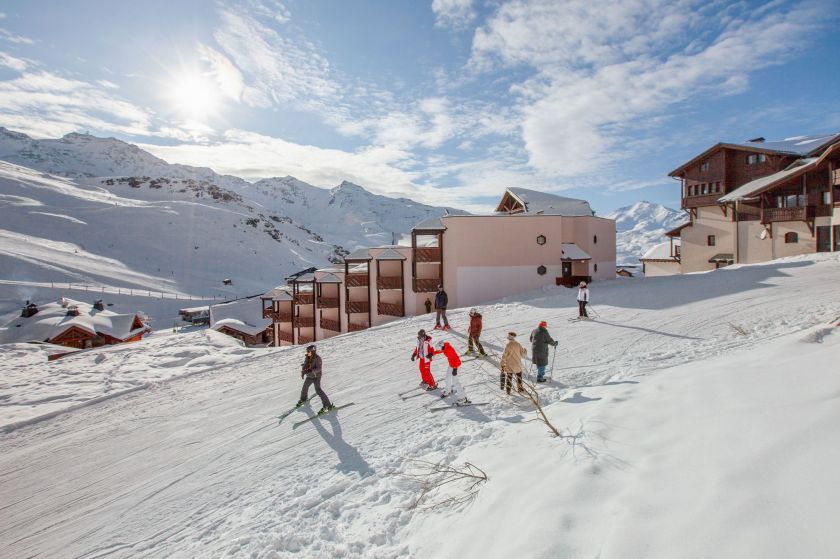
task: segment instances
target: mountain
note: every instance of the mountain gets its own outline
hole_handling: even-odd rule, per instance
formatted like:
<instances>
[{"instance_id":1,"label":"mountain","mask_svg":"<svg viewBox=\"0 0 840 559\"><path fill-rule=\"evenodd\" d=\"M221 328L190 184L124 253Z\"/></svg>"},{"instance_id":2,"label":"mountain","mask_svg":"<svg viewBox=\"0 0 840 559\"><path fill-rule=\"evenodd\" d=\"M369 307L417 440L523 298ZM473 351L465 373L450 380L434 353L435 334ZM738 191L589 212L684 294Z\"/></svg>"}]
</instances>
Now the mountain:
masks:
<instances>
[{"instance_id":1,"label":"mountain","mask_svg":"<svg viewBox=\"0 0 840 559\"><path fill-rule=\"evenodd\" d=\"M644 201L620 208L604 217L616 220L616 238L617 264L638 265L638 260L648 249L664 240L664 233L687 221L684 213L666 207L662 205Z\"/></svg>"},{"instance_id":2,"label":"mountain","mask_svg":"<svg viewBox=\"0 0 840 559\"><path fill-rule=\"evenodd\" d=\"M210 169L168 163L131 144L112 138L99 138L84 134L69 134L59 139L38 140L0 127L0 267L3 279L17 284L0 284L0 314L13 310L26 298L55 298L30 284L48 282L73 282L183 294L235 296L264 292L298 270L341 261L342 256L358 247L387 244L423 220L459 210L428 206L409 200L375 195L348 181L330 189L320 188L291 177L265 179L252 184L238 177L217 174ZM222 279L233 279L233 286L222 287Z\"/></svg>"}]
</instances>

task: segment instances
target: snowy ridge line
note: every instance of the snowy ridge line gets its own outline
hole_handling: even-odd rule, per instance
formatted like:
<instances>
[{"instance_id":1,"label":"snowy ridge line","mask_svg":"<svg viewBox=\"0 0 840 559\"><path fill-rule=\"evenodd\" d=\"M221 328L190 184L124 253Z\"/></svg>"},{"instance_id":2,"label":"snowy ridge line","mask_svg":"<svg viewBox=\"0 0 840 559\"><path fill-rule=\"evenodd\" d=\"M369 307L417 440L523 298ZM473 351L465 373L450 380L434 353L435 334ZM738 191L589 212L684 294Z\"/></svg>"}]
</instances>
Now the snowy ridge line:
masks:
<instances>
[{"instance_id":1,"label":"snowy ridge line","mask_svg":"<svg viewBox=\"0 0 840 559\"><path fill-rule=\"evenodd\" d=\"M162 299L187 300L215 300L222 299L226 300L229 297L219 295L203 296L195 295L179 292L165 292L142 289L123 288L111 286L53 282L37 282L17 280L4 280L0 279L0 284L68 290L74 290L121 295Z\"/></svg>"}]
</instances>

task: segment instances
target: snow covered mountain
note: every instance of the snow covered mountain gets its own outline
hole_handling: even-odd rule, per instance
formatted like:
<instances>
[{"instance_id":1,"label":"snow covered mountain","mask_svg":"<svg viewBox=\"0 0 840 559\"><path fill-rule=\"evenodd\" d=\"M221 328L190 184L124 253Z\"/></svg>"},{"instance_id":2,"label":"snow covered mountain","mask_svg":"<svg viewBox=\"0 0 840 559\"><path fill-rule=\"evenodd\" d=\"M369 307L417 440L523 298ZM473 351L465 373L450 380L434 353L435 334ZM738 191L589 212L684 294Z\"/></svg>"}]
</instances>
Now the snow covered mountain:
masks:
<instances>
[{"instance_id":1,"label":"snow covered mountain","mask_svg":"<svg viewBox=\"0 0 840 559\"><path fill-rule=\"evenodd\" d=\"M648 249L664 240L664 233L676 227L687 220L684 213L661 205L645 201L641 201L629 206L620 208L605 216L616 221L617 264L638 265L638 260Z\"/></svg>"},{"instance_id":2,"label":"snow covered mountain","mask_svg":"<svg viewBox=\"0 0 840 559\"><path fill-rule=\"evenodd\" d=\"M170 164L139 148L112 138L98 138L84 134L69 134L59 139L36 140L0 127L0 268L3 280L17 282L13 285L0 283L0 314L16 309L25 298L54 298L55 294L21 286L39 282L69 282L144 289L181 294L239 296L265 292L296 270L340 261L342 256L358 247L387 244L423 220L459 210L428 206L409 200L375 195L347 181L331 189L319 188L291 177L266 179L253 184L237 177L217 174L210 169ZM222 287L221 279L233 279L233 287Z\"/></svg>"}]
</instances>

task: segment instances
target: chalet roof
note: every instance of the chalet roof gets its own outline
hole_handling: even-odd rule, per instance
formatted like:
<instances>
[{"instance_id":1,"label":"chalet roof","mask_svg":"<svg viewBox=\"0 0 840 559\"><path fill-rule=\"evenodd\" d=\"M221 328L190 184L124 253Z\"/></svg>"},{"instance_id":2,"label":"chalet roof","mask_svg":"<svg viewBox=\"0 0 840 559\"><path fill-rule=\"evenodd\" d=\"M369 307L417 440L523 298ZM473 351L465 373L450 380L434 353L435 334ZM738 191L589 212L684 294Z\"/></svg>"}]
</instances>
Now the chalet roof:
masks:
<instances>
[{"instance_id":1,"label":"chalet roof","mask_svg":"<svg viewBox=\"0 0 840 559\"><path fill-rule=\"evenodd\" d=\"M678 167L669 173L669 176L677 176L687 168L708 157L721 148L728 148L767 153L780 153L800 157L818 155L823 149L840 140L840 133L834 133L825 135L797 136L778 141L722 142L718 143Z\"/></svg>"},{"instance_id":2,"label":"chalet roof","mask_svg":"<svg viewBox=\"0 0 840 559\"><path fill-rule=\"evenodd\" d=\"M9 343L52 340L70 328L75 327L93 335L102 334L121 340L125 340L145 331L147 327L136 314L119 314L109 310L98 310L91 304L64 298L58 301L38 306L39 312L29 318L17 317L0 329L0 343ZM75 307L79 310L79 316L67 316L68 308ZM132 327L138 322L143 325L136 328Z\"/></svg>"},{"instance_id":3,"label":"chalet roof","mask_svg":"<svg viewBox=\"0 0 840 559\"><path fill-rule=\"evenodd\" d=\"M729 253L721 253L715 255L709 259L709 263L725 263L730 264L734 263L734 258L733 254Z\"/></svg>"},{"instance_id":4,"label":"chalet roof","mask_svg":"<svg viewBox=\"0 0 840 559\"><path fill-rule=\"evenodd\" d=\"M589 255L574 243L561 243L561 260L590 260L591 256Z\"/></svg>"},{"instance_id":5,"label":"chalet roof","mask_svg":"<svg viewBox=\"0 0 840 559\"><path fill-rule=\"evenodd\" d=\"M261 297L263 299L269 300L286 301L292 299L288 286L278 286L268 292Z\"/></svg>"},{"instance_id":6,"label":"chalet roof","mask_svg":"<svg viewBox=\"0 0 840 559\"><path fill-rule=\"evenodd\" d=\"M196 313L205 312L209 310L209 305L204 305L206 306L192 307L179 309L179 314L183 315L184 314L191 314Z\"/></svg>"},{"instance_id":7,"label":"chalet roof","mask_svg":"<svg viewBox=\"0 0 840 559\"><path fill-rule=\"evenodd\" d=\"M365 248L361 248L352 252L343 258L345 261L352 260L371 260L372 258L369 253L369 249Z\"/></svg>"},{"instance_id":8,"label":"chalet roof","mask_svg":"<svg viewBox=\"0 0 840 559\"><path fill-rule=\"evenodd\" d=\"M299 276L291 281L294 283L306 283L315 281L315 275L312 271Z\"/></svg>"},{"instance_id":9,"label":"chalet roof","mask_svg":"<svg viewBox=\"0 0 840 559\"><path fill-rule=\"evenodd\" d=\"M741 186L729 193L721 197L717 202L724 203L747 199L756 196L762 192L774 186L781 181L792 178L807 171L815 166L818 160L817 158L798 159L787 168L781 171L756 179Z\"/></svg>"},{"instance_id":10,"label":"chalet roof","mask_svg":"<svg viewBox=\"0 0 840 559\"><path fill-rule=\"evenodd\" d=\"M584 200L571 198L523 188L512 187L507 189L496 209L496 213L507 213L502 207L508 195L521 206L522 210L519 214L532 215L588 216L594 215L589 203Z\"/></svg>"},{"instance_id":11,"label":"chalet roof","mask_svg":"<svg viewBox=\"0 0 840 559\"><path fill-rule=\"evenodd\" d=\"M342 280L333 273L328 273L324 275L317 278L316 281L320 283L342 283Z\"/></svg>"},{"instance_id":12,"label":"chalet roof","mask_svg":"<svg viewBox=\"0 0 840 559\"><path fill-rule=\"evenodd\" d=\"M415 230L445 230L446 228L439 217L430 218L418 224L411 229Z\"/></svg>"},{"instance_id":13,"label":"chalet roof","mask_svg":"<svg viewBox=\"0 0 840 559\"><path fill-rule=\"evenodd\" d=\"M224 327L249 335L255 336L261 333L271 324L271 320L262 318L262 303L258 297L254 297L210 306L210 327L216 331Z\"/></svg>"},{"instance_id":14,"label":"chalet roof","mask_svg":"<svg viewBox=\"0 0 840 559\"><path fill-rule=\"evenodd\" d=\"M376 256L376 260L406 260L406 257L395 250L389 249Z\"/></svg>"},{"instance_id":15,"label":"chalet roof","mask_svg":"<svg viewBox=\"0 0 840 559\"><path fill-rule=\"evenodd\" d=\"M658 244L652 247L647 251L644 254L640 259L640 261L678 261L671 253L671 247L672 241L667 241ZM675 246L679 246L681 241L677 238L673 242Z\"/></svg>"},{"instance_id":16,"label":"chalet roof","mask_svg":"<svg viewBox=\"0 0 840 559\"><path fill-rule=\"evenodd\" d=\"M664 236L679 238L683 229L687 227L692 226L692 222L688 221L666 232Z\"/></svg>"}]
</instances>

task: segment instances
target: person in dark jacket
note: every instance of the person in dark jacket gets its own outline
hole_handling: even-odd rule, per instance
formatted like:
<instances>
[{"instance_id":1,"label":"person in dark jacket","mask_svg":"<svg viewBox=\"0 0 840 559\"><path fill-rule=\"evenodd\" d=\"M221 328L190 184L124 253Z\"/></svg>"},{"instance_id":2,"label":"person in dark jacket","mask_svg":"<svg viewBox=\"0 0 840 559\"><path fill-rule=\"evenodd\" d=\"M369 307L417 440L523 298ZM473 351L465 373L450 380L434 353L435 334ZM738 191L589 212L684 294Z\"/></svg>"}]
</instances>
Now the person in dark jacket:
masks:
<instances>
[{"instance_id":1,"label":"person in dark jacket","mask_svg":"<svg viewBox=\"0 0 840 559\"><path fill-rule=\"evenodd\" d=\"M434 329L450 330L450 328L446 314L446 310L448 303L448 296L444 290L442 285L438 285L438 290L435 297L436 319L436 325ZM443 327L441 327L441 318L443 321Z\"/></svg>"},{"instance_id":2,"label":"person in dark jacket","mask_svg":"<svg viewBox=\"0 0 840 559\"><path fill-rule=\"evenodd\" d=\"M308 395L309 387L314 384L316 393L320 397L323 408L317 412L321 414L334 409L334 405L330 401L328 397L321 387L320 383L322 374L322 359L316 352L316 345L311 345L306 348L306 355L301 372L301 378L306 378L301 391L300 399L296 406L299 407L305 404L309 398Z\"/></svg>"},{"instance_id":3,"label":"person in dark jacket","mask_svg":"<svg viewBox=\"0 0 840 559\"><path fill-rule=\"evenodd\" d=\"M479 340L482 330L482 315L474 308L472 308L469 313L470 319L469 327L467 332L468 338L468 348L466 352L466 356L472 354L474 350L474 346L478 351L480 356L487 356Z\"/></svg>"},{"instance_id":4,"label":"person in dark jacket","mask_svg":"<svg viewBox=\"0 0 840 559\"><path fill-rule=\"evenodd\" d=\"M548 346L550 345L555 347L559 344L550 335L547 330L547 325L546 321L541 321L536 329L531 333L530 340L532 344L532 361L537 368L537 382L546 382L545 378L545 369L548 363Z\"/></svg>"},{"instance_id":5,"label":"person in dark jacket","mask_svg":"<svg viewBox=\"0 0 840 559\"><path fill-rule=\"evenodd\" d=\"M424 303L426 311L427 314L431 313L432 307L432 303L428 296Z\"/></svg>"}]
</instances>

